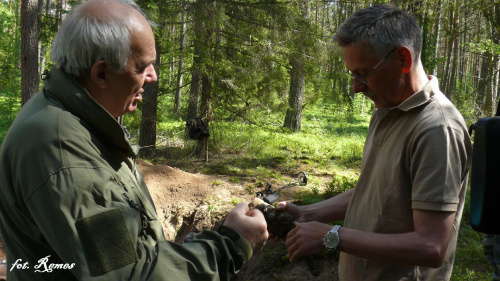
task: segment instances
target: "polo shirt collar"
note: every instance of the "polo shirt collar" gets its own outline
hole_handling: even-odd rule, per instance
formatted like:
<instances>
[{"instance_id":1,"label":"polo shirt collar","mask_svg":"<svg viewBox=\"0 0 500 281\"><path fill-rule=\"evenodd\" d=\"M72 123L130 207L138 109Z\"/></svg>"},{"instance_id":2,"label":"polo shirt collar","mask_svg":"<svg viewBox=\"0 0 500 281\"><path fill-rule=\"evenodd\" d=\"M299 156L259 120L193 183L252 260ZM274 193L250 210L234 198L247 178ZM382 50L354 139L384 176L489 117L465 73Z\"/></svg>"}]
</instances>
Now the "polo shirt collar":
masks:
<instances>
[{"instance_id":1,"label":"polo shirt collar","mask_svg":"<svg viewBox=\"0 0 500 281\"><path fill-rule=\"evenodd\" d=\"M429 80L422 88L422 89L415 93L407 99L400 104L400 105L396 107L402 111L408 111L412 109L420 106L429 102L431 98L435 93L439 92L439 87L437 78L434 76L428 76Z\"/></svg>"}]
</instances>

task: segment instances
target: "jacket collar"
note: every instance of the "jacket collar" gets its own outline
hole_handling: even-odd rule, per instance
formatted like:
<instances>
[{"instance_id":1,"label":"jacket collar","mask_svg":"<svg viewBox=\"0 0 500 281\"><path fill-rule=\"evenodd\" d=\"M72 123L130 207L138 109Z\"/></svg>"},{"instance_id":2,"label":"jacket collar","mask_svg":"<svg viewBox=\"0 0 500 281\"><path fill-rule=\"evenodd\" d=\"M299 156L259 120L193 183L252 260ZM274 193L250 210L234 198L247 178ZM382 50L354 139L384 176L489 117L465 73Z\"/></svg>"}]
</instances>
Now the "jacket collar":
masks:
<instances>
[{"instance_id":1,"label":"jacket collar","mask_svg":"<svg viewBox=\"0 0 500 281\"><path fill-rule=\"evenodd\" d=\"M90 95L74 78L66 73L62 70L54 67L46 76L44 83L44 89L47 94L59 100L67 110L82 120L94 129L108 141L117 146L126 153L127 157L135 154L127 139L125 132L116 119L111 115L99 104Z\"/></svg>"}]
</instances>

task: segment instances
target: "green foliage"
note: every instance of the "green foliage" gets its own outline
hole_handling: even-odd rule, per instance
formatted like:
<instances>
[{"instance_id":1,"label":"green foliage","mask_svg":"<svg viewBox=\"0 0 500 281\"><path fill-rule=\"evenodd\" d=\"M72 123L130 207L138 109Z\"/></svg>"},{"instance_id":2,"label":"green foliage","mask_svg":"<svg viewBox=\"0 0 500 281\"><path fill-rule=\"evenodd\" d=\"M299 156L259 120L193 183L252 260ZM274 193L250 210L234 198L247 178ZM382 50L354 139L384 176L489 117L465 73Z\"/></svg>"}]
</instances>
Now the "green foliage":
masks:
<instances>
[{"instance_id":1,"label":"green foliage","mask_svg":"<svg viewBox=\"0 0 500 281\"><path fill-rule=\"evenodd\" d=\"M496 56L500 55L500 44L496 44L490 39L483 39L479 42L475 42L465 43L466 46L471 49L471 51L479 53L489 53Z\"/></svg>"},{"instance_id":2,"label":"green foliage","mask_svg":"<svg viewBox=\"0 0 500 281\"><path fill-rule=\"evenodd\" d=\"M258 159L266 159L284 167L285 171L292 169L298 162L310 164L318 163L322 165L329 165L336 161L344 165L353 164L361 160L363 145L363 139L367 129L367 116L357 119L346 120L341 121L340 117L334 121L323 120L320 116L314 115L306 111L306 119L303 131L295 134L290 133L285 130L252 126L239 123L221 122L212 122L213 141L221 151L230 154L238 154L243 152L249 154Z\"/></svg>"},{"instance_id":3,"label":"green foliage","mask_svg":"<svg viewBox=\"0 0 500 281\"><path fill-rule=\"evenodd\" d=\"M483 281L491 280L493 269L488 263L483 253L483 245L482 247L483 234L477 232L472 229L469 223L468 207L470 206L470 203L466 202L467 208L464 210L462 222L460 228L457 244L457 248L452 276L450 280L454 281L471 280L485 280Z\"/></svg>"},{"instance_id":4,"label":"green foliage","mask_svg":"<svg viewBox=\"0 0 500 281\"><path fill-rule=\"evenodd\" d=\"M365 110L362 114L349 111L344 107L337 105L330 105L322 103L312 104L304 110L303 131L296 133L292 133L279 126L257 126L239 121L213 120L210 124L209 154L213 157L222 157L227 158L224 162L215 161L201 165L200 169L207 173L226 174L232 176L255 176L262 184L271 179L281 179L281 173L294 174L299 172L302 165L306 165L311 168L326 174L335 174L337 170L359 167L362 156L364 139L366 135L370 116L366 104L366 99L358 95L354 100L354 109L359 110ZM180 165L188 159L192 158L196 141L188 141L183 139L185 124L178 116L171 114L162 116L164 121L158 123L158 140L157 144L160 149L156 154L158 161L176 161L171 164ZM280 114L275 112L269 112L269 120Z\"/></svg>"},{"instance_id":5,"label":"green foliage","mask_svg":"<svg viewBox=\"0 0 500 281\"><path fill-rule=\"evenodd\" d=\"M8 129L10 126L11 122L7 120L4 120L0 119L0 147L7 133Z\"/></svg>"},{"instance_id":6,"label":"green foliage","mask_svg":"<svg viewBox=\"0 0 500 281\"><path fill-rule=\"evenodd\" d=\"M12 6L7 2L3 1L0 4L0 38L3 38L0 41L0 80L0 142L2 141L8 128L20 109L20 91L21 87L20 79L21 75L20 70L20 46L19 19L15 12L19 3Z\"/></svg>"},{"instance_id":7,"label":"green foliage","mask_svg":"<svg viewBox=\"0 0 500 281\"><path fill-rule=\"evenodd\" d=\"M471 80L469 79L457 82L456 87L456 91L462 92L466 94L460 95L455 95L452 97L452 101L457 108L463 116L468 126L472 124L477 122L477 112L478 110L474 96L473 88L474 86Z\"/></svg>"},{"instance_id":8,"label":"green foliage","mask_svg":"<svg viewBox=\"0 0 500 281\"><path fill-rule=\"evenodd\" d=\"M341 176L336 175L328 184L325 192L325 196L328 198L344 192L355 187L357 183L357 177L353 177Z\"/></svg>"},{"instance_id":9,"label":"green foliage","mask_svg":"<svg viewBox=\"0 0 500 281\"><path fill-rule=\"evenodd\" d=\"M483 234L473 230L470 224L470 183L467 190L458 238L454 266L451 278L452 281L473 280L479 280L484 281L491 280L492 272L492 268L488 263L483 253L483 245L482 247Z\"/></svg>"},{"instance_id":10,"label":"green foliage","mask_svg":"<svg viewBox=\"0 0 500 281\"><path fill-rule=\"evenodd\" d=\"M53 15L42 14L40 17L40 27L39 38L44 45L50 45L54 36L58 29L59 25L59 19Z\"/></svg>"},{"instance_id":11,"label":"green foliage","mask_svg":"<svg viewBox=\"0 0 500 281\"><path fill-rule=\"evenodd\" d=\"M238 177L232 176L228 178L228 181L234 183L240 183L241 181Z\"/></svg>"},{"instance_id":12,"label":"green foliage","mask_svg":"<svg viewBox=\"0 0 500 281\"><path fill-rule=\"evenodd\" d=\"M324 187L319 181L314 182L314 177L312 177L313 181L312 183L308 183L307 187L296 195L296 199L298 200L298 204L302 205L306 205L311 204L322 201L344 192L355 187L357 182L357 175L351 176L337 174L332 177L331 181L327 182Z\"/></svg>"},{"instance_id":13,"label":"green foliage","mask_svg":"<svg viewBox=\"0 0 500 281\"><path fill-rule=\"evenodd\" d=\"M243 199L241 198L231 198L231 203L233 206L238 204L239 203L243 202Z\"/></svg>"},{"instance_id":14,"label":"green foliage","mask_svg":"<svg viewBox=\"0 0 500 281\"><path fill-rule=\"evenodd\" d=\"M250 194L254 194L254 187L256 186L252 185L247 185L245 188L248 193Z\"/></svg>"}]
</instances>

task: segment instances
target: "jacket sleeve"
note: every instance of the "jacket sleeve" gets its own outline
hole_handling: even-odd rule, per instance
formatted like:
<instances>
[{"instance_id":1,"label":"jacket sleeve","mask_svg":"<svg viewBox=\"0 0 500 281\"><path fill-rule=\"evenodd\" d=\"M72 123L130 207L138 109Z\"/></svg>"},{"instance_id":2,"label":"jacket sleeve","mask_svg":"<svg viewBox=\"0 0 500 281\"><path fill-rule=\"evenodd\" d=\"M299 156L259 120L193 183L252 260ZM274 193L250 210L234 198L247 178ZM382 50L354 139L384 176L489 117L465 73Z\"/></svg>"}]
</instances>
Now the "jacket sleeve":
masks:
<instances>
[{"instance_id":1,"label":"jacket sleeve","mask_svg":"<svg viewBox=\"0 0 500 281\"><path fill-rule=\"evenodd\" d=\"M47 247L47 254L60 263L74 264L71 273L79 280L229 280L231 274L236 273L252 255L251 245L243 236L231 229L224 227L218 231L205 231L197 235L191 243L179 244L164 240L144 227L144 216L123 199L125 190L105 171L101 172L83 168L59 171L27 197L27 206L42 235L40 243Z\"/></svg>"},{"instance_id":2,"label":"jacket sleeve","mask_svg":"<svg viewBox=\"0 0 500 281\"><path fill-rule=\"evenodd\" d=\"M236 241L226 236L220 234L214 231L203 231L191 243L178 244L167 241L159 242L156 247L145 250L156 255L156 261L151 263L147 266L143 266L143 272L150 274L150 280L165 280L166 278L170 280L229 280L232 274L236 273L250 257L252 253L252 249L249 242L238 233Z\"/></svg>"}]
</instances>

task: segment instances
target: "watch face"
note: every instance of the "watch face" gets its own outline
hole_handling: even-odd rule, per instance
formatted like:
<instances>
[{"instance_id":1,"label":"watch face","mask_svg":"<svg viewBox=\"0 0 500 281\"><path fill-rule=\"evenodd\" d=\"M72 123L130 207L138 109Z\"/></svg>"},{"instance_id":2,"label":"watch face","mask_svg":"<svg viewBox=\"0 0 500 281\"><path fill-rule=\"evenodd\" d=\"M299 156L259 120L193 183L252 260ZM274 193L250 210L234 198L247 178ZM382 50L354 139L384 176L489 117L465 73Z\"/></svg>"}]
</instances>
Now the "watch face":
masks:
<instances>
[{"instance_id":1,"label":"watch face","mask_svg":"<svg viewBox=\"0 0 500 281\"><path fill-rule=\"evenodd\" d=\"M324 245L328 248L334 248L338 245L339 239L338 234L330 232L324 237Z\"/></svg>"}]
</instances>

